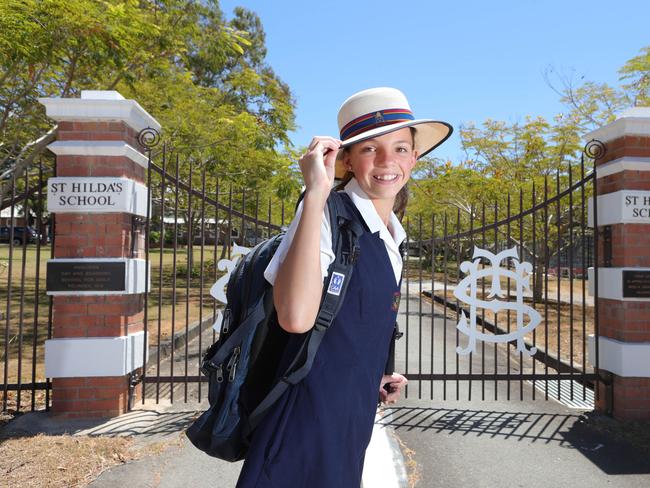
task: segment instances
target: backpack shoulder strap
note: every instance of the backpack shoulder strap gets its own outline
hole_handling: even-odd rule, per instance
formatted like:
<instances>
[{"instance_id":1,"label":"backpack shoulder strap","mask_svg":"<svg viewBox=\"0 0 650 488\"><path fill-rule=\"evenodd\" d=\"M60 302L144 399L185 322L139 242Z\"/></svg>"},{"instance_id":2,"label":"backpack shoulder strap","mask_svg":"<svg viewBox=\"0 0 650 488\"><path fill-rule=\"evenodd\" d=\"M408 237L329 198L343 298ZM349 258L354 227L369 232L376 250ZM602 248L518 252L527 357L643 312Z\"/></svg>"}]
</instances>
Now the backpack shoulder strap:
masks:
<instances>
[{"instance_id":1,"label":"backpack shoulder strap","mask_svg":"<svg viewBox=\"0 0 650 488\"><path fill-rule=\"evenodd\" d=\"M305 364L282 379L290 383L294 383L301 380L309 371L313 362L316 352L324 335L341 308L354 267L360 251L358 243L360 237L363 232L363 227L351 213L343 202L344 197L336 192L332 192L328 200L328 207L330 211L333 248L335 255L335 259L330 265L328 271L328 280L324 285L319 310L308 341L302 344L306 351L301 351L297 356L305 358Z\"/></svg>"},{"instance_id":2,"label":"backpack shoulder strap","mask_svg":"<svg viewBox=\"0 0 650 488\"><path fill-rule=\"evenodd\" d=\"M277 400L290 384L298 383L309 373L317 351L326 332L341 307L353 269L354 264L359 254L358 241L364 230L362 220L351 212L353 205L347 195L332 191L328 197L327 204L330 218L332 237L332 245L335 255L335 259L330 265L328 272L329 281L324 286L319 310L314 326L309 332L309 337L303 343L292 362L288 367L286 376L282 376L265 398L254 410L249 417L249 428L254 428L259 422L264 414Z\"/></svg>"}]
</instances>

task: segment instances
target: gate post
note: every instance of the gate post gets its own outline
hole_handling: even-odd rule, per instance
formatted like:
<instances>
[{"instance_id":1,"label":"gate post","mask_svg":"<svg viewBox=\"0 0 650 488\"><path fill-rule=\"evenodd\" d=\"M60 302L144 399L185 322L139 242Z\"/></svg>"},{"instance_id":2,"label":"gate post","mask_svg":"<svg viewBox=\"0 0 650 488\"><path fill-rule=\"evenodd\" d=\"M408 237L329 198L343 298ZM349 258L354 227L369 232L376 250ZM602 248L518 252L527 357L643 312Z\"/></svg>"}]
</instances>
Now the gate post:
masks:
<instances>
[{"instance_id":1,"label":"gate post","mask_svg":"<svg viewBox=\"0 0 650 488\"><path fill-rule=\"evenodd\" d=\"M597 187L598 279L599 369L611 373L611 385L607 387L597 381L600 396L595 409L602 411L610 409L614 417L620 420L650 420L650 318L650 107L635 107L624 112L613 122L589 134L587 138L599 140L605 144L606 152L602 158L596 159ZM589 345L590 363L596 364L596 350L594 336L590 336ZM590 289L593 295L594 275L593 268L590 272ZM593 215L590 210L590 225L593 225Z\"/></svg>"},{"instance_id":2,"label":"gate post","mask_svg":"<svg viewBox=\"0 0 650 488\"><path fill-rule=\"evenodd\" d=\"M57 141L47 147L56 155L56 177L48 179L48 211L55 213L54 258L47 263L47 293L53 296L52 337L45 345L45 376L52 379L52 412L68 417L106 417L119 415L129 409L129 401L141 395L141 387L133 390L130 379L141 372L146 339L144 333L144 294L149 288L145 267L143 222L147 214L148 190L145 186L148 160L141 152L137 137L140 130L150 127L160 131L160 124L134 101L125 99L116 91L82 91L81 98L47 98L38 100L46 107L46 114L59 123Z\"/></svg>"}]
</instances>

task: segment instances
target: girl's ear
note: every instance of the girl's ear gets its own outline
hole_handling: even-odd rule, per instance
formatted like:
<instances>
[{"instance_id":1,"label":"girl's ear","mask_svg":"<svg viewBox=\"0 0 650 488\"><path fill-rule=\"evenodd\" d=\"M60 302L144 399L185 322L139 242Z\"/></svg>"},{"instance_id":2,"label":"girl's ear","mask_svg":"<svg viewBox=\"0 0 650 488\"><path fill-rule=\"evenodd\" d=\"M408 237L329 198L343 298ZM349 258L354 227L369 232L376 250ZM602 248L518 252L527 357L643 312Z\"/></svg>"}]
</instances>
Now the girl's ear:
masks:
<instances>
[{"instance_id":1,"label":"girl's ear","mask_svg":"<svg viewBox=\"0 0 650 488\"><path fill-rule=\"evenodd\" d=\"M343 154L342 160L342 164L346 171L352 171L352 167L350 161L350 155L349 150L345 150Z\"/></svg>"},{"instance_id":2,"label":"girl's ear","mask_svg":"<svg viewBox=\"0 0 650 488\"><path fill-rule=\"evenodd\" d=\"M417 163L418 154L417 150L413 150L413 155L411 163L411 170L414 169L414 168Z\"/></svg>"}]
</instances>

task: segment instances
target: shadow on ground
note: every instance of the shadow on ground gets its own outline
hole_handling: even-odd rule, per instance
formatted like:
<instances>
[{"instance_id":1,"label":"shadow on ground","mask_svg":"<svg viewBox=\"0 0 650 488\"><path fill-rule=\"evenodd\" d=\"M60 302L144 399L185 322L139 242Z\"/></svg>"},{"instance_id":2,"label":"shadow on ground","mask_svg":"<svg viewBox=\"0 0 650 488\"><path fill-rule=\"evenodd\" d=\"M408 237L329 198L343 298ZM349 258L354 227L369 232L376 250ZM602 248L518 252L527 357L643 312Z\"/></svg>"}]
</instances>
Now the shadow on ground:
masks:
<instances>
[{"instance_id":1,"label":"shadow on ground","mask_svg":"<svg viewBox=\"0 0 650 488\"><path fill-rule=\"evenodd\" d=\"M81 420L59 419L46 412L31 412L17 417L0 429L0 443L9 438L26 437L42 434L53 435L69 434L74 435L103 436L133 436L138 442L145 443L173 436L177 436L185 430L201 412L195 411L157 411L144 409L132 411L112 419L93 419Z\"/></svg>"},{"instance_id":2,"label":"shadow on ground","mask_svg":"<svg viewBox=\"0 0 650 488\"><path fill-rule=\"evenodd\" d=\"M386 408L387 414L380 423L394 428L398 435L405 431L417 431L422 434L433 436L445 435L493 439L500 442L494 446L496 450L504 442L552 445L577 450L603 472L610 475L633 474L650 474L650 462L646 453L638 447L612 434L595 428L584 414L571 414L501 411L481 409L428 408L416 407Z\"/></svg>"}]
</instances>

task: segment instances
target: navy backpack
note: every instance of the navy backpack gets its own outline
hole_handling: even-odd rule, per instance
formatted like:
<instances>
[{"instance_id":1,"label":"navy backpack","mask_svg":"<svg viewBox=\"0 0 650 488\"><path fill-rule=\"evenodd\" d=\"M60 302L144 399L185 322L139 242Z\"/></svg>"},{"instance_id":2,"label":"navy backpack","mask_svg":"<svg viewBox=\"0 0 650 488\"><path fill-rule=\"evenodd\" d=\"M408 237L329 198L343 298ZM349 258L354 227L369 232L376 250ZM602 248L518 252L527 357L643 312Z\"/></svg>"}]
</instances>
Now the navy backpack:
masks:
<instances>
[{"instance_id":1,"label":"navy backpack","mask_svg":"<svg viewBox=\"0 0 650 488\"><path fill-rule=\"evenodd\" d=\"M323 337L340 308L359 252L358 242L365 225L359 215L351 215L352 204L347 194L332 191L327 201L332 231L332 247L336 256L328 271L328 284L324 287L321 303L314 327L302 334L290 334L279 326L273 303L273 287L263 278L263 273L284 236L284 232L260 243L238 262L229 280L226 293L227 303L218 340L207 351L202 360L201 370L208 378L208 399L210 407L187 429L186 434L195 446L209 455L229 461L236 461L245 458L253 431L259 422L290 384L295 384L307 375ZM290 336L294 356L285 371L277 371L282 357L289 343ZM342 199L348 199L347 206Z\"/></svg>"}]
</instances>

